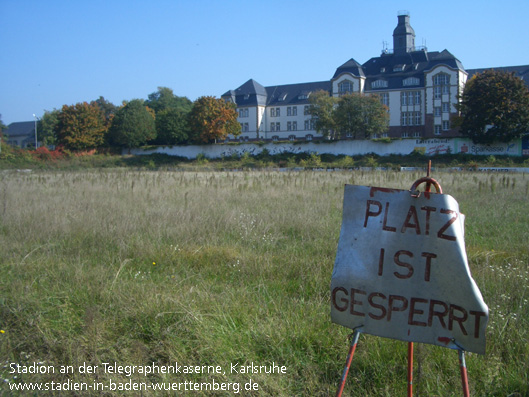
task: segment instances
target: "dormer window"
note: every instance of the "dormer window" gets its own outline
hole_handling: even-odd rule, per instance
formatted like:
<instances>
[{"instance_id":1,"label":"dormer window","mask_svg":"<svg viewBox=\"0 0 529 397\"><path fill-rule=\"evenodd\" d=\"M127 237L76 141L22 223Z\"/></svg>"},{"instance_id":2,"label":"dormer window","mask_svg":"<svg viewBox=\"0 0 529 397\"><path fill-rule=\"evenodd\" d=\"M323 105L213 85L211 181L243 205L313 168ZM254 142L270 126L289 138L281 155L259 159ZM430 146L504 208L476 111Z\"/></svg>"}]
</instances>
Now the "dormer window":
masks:
<instances>
[{"instance_id":1,"label":"dormer window","mask_svg":"<svg viewBox=\"0 0 529 397\"><path fill-rule=\"evenodd\" d=\"M403 80L403 86L408 86L419 85L420 83L420 79L416 77L410 77Z\"/></svg>"},{"instance_id":2,"label":"dormer window","mask_svg":"<svg viewBox=\"0 0 529 397\"><path fill-rule=\"evenodd\" d=\"M278 97L278 101L282 102L283 101L286 99L287 95L286 93L284 94L280 94Z\"/></svg>"},{"instance_id":3,"label":"dormer window","mask_svg":"<svg viewBox=\"0 0 529 397\"><path fill-rule=\"evenodd\" d=\"M398 64L400 65L395 65L393 69L394 72L400 72L404 71L406 65L404 64Z\"/></svg>"},{"instance_id":4,"label":"dormer window","mask_svg":"<svg viewBox=\"0 0 529 397\"><path fill-rule=\"evenodd\" d=\"M386 68L384 67L383 66L380 70L380 73L385 73L386 72Z\"/></svg>"},{"instance_id":5,"label":"dormer window","mask_svg":"<svg viewBox=\"0 0 529 397\"><path fill-rule=\"evenodd\" d=\"M310 92L308 91L302 91L304 92L300 92L298 96L298 100L305 100L309 98L310 94Z\"/></svg>"},{"instance_id":6,"label":"dormer window","mask_svg":"<svg viewBox=\"0 0 529 397\"><path fill-rule=\"evenodd\" d=\"M371 87L372 89L379 88L387 88L388 86L388 81L379 79L381 80L377 80L371 83Z\"/></svg>"},{"instance_id":7,"label":"dormer window","mask_svg":"<svg viewBox=\"0 0 529 397\"><path fill-rule=\"evenodd\" d=\"M338 91L339 95L344 95L349 94L353 92L353 86L352 82L348 80L345 80L338 84Z\"/></svg>"}]
</instances>

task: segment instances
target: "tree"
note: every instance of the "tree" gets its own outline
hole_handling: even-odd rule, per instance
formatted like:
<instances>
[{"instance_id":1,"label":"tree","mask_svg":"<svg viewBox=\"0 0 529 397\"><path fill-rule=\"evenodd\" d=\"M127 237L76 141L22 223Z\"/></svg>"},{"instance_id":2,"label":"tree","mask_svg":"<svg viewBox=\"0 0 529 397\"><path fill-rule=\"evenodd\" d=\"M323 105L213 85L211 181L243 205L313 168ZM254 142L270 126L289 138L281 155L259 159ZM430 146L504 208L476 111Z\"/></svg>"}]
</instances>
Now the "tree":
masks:
<instances>
[{"instance_id":1,"label":"tree","mask_svg":"<svg viewBox=\"0 0 529 397\"><path fill-rule=\"evenodd\" d=\"M95 105L99 107L99 108L103 114L105 122L105 124L109 129L112 122L112 120L115 114L118 109L118 107L105 99L102 95L97 100L90 102L91 105Z\"/></svg>"},{"instance_id":2,"label":"tree","mask_svg":"<svg viewBox=\"0 0 529 397\"><path fill-rule=\"evenodd\" d=\"M169 109L178 109L184 112L189 112L192 107L192 103L189 99L185 97L181 97L174 95L172 89L165 87L158 87L157 91L148 95L148 99L146 100L144 104L155 111L156 114L164 110Z\"/></svg>"},{"instance_id":3,"label":"tree","mask_svg":"<svg viewBox=\"0 0 529 397\"><path fill-rule=\"evenodd\" d=\"M103 115L97 106L85 102L70 106L64 105L61 111L57 116L58 120L57 127L57 143L71 150L84 150L96 148L103 144L106 131Z\"/></svg>"},{"instance_id":4,"label":"tree","mask_svg":"<svg viewBox=\"0 0 529 397\"><path fill-rule=\"evenodd\" d=\"M144 105L144 100L136 99L127 103L117 111L113 119L109 134L110 142L115 145L122 146L129 148L138 147L156 138L155 120L152 112Z\"/></svg>"},{"instance_id":5,"label":"tree","mask_svg":"<svg viewBox=\"0 0 529 397\"><path fill-rule=\"evenodd\" d=\"M46 111L42 117L38 122L37 129L38 137L38 141L42 142L44 146L53 145L57 144L58 139L57 130L59 121L58 119L60 111L56 109L50 111Z\"/></svg>"},{"instance_id":6,"label":"tree","mask_svg":"<svg viewBox=\"0 0 529 397\"><path fill-rule=\"evenodd\" d=\"M155 123L157 135L155 142L156 144L165 145L170 145L186 143L188 140L187 113L177 108L169 108L158 112Z\"/></svg>"},{"instance_id":7,"label":"tree","mask_svg":"<svg viewBox=\"0 0 529 397\"><path fill-rule=\"evenodd\" d=\"M487 70L473 76L466 84L457 107L461 114L458 122L461 134L472 139L474 143L491 143L495 141L507 142L520 137L529 131L529 91L524 82L513 74L494 70Z\"/></svg>"},{"instance_id":8,"label":"tree","mask_svg":"<svg viewBox=\"0 0 529 397\"><path fill-rule=\"evenodd\" d=\"M330 137L332 139L336 139L336 124L334 114L336 105L338 98L330 96L328 92L323 90L315 92L309 97L310 106L309 106L308 112L313 118L316 131L326 137Z\"/></svg>"},{"instance_id":9,"label":"tree","mask_svg":"<svg viewBox=\"0 0 529 397\"><path fill-rule=\"evenodd\" d=\"M241 132L241 127L237 120L236 105L211 96L205 96L199 98L194 102L193 107L188 116L188 122L191 139L197 143L212 143L218 140L226 139L228 135L238 136Z\"/></svg>"},{"instance_id":10,"label":"tree","mask_svg":"<svg viewBox=\"0 0 529 397\"><path fill-rule=\"evenodd\" d=\"M367 139L371 138L373 135L387 131L389 123L389 115L386 107L382 105L378 96L367 96L359 94L350 94L339 97L338 104L335 110L335 118L336 128L343 133L347 134L351 134L354 139L358 138Z\"/></svg>"}]
</instances>

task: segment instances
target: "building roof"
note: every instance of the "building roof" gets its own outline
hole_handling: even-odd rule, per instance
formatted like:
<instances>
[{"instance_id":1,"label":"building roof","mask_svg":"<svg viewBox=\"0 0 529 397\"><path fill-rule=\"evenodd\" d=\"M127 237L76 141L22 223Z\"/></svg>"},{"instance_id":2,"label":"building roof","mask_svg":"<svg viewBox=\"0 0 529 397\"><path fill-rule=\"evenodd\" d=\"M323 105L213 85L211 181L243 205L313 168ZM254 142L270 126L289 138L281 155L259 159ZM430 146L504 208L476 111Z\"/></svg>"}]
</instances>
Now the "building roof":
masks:
<instances>
[{"instance_id":1,"label":"building roof","mask_svg":"<svg viewBox=\"0 0 529 397\"><path fill-rule=\"evenodd\" d=\"M292 104L292 105L308 103L310 94L314 92L322 90L331 92L331 81L321 81L319 82L313 82L266 87L268 98L267 105L285 105Z\"/></svg>"},{"instance_id":2,"label":"building roof","mask_svg":"<svg viewBox=\"0 0 529 397\"><path fill-rule=\"evenodd\" d=\"M514 73L514 75L524 81L529 89L529 65L522 65L518 66L496 67L487 68L473 69L467 69L468 77L469 78L476 74L484 72L486 70L493 70L506 72L510 73Z\"/></svg>"},{"instance_id":3,"label":"building roof","mask_svg":"<svg viewBox=\"0 0 529 397\"><path fill-rule=\"evenodd\" d=\"M25 136L35 135L35 121L27 121L25 122L14 122L9 125L2 133L10 137Z\"/></svg>"}]
</instances>

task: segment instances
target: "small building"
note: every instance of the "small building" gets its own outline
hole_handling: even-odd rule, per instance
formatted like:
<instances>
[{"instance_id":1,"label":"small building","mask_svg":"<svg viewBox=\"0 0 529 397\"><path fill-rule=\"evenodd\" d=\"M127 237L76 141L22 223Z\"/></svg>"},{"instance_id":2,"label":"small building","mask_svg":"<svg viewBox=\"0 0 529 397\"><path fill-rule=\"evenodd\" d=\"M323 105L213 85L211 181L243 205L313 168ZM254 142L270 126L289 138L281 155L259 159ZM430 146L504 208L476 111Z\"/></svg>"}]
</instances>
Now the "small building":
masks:
<instances>
[{"instance_id":1,"label":"small building","mask_svg":"<svg viewBox=\"0 0 529 397\"><path fill-rule=\"evenodd\" d=\"M370 95L378 95L382 103L388 107L389 116L389 129L382 137L405 138L446 138L458 136L458 130L452 126L452 118L458 114L455 106L469 76L478 70L465 70L459 59L448 51L428 51L426 47L416 47L415 42L415 33L410 24L409 13L401 13L398 17L398 23L393 32L393 50L384 49L381 54L361 64L352 58L337 68L330 81L315 82L266 87L251 79L236 89L227 92L221 97L237 105L242 132L238 140L310 140L323 137L314 128L311 115L307 114L310 94L323 89L333 96L355 93ZM503 69L512 69L522 78L527 77L529 66Z\"/></svg>"},{"instance_id":2,"label":"small building","mask_svg":"<svg viewBox=\"0 0 529 397\"><path fill-rule=\"evenodd\" d=\"M34 148L35 146L35 121L27 121L25 122L13 122L2 132L5 137L5 141L12 146L16 146L21 148L25 148L29 147Z\"/></svg>"}]
</instances>

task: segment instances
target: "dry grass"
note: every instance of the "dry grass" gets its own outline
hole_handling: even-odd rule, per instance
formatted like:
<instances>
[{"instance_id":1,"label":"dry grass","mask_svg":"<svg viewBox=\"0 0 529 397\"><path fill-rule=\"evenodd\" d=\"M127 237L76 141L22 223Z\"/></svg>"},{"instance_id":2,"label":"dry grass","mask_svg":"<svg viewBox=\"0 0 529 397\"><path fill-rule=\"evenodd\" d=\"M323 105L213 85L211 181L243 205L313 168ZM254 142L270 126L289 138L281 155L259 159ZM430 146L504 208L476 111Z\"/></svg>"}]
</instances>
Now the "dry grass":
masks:
<instances>
[{"instance_id":1,"label":"dry grass","mask_svg":"<svg viewBox=\"0 0 529 397\"><path fill-rule=\"evenodd\" d=\"M0 329L1 361L28 364L41 361L54 366L117 362L122 365L159 363L208 364L229 368L231 362L286 365L286 375L224 374L215 380L246 383L250 377L259 384L260 395L328 396L335 393L348 348L348 329L329 323L329 287L340 226L344 183L408 189L421 174L388 172L180 172L117 171L4 173L0 177L0 272ZM466 216L467 248L472 272L491 310L487 356L467 355L472 395L528 395L529 253L526 240L529 233L529 207L527 196L529 177L462 173L435 174L445 191L456 198ZM362 335L346 390L351 395L405 395L406 343ZM452 395L461 393L456 352L422 344L417 348L415 389L419 395ZM73 379L77 381L129 381L126 375L94 374L19 375L15 380L8 367L0 370L3 381L1 392L7 393L8 383ZM176 381L174 375L149 376L148 381ZM211 375L187 375L187 380L211 381ZM136 381L146 380L140 376L131 377Z\"/></svg>"}]
</instances>

